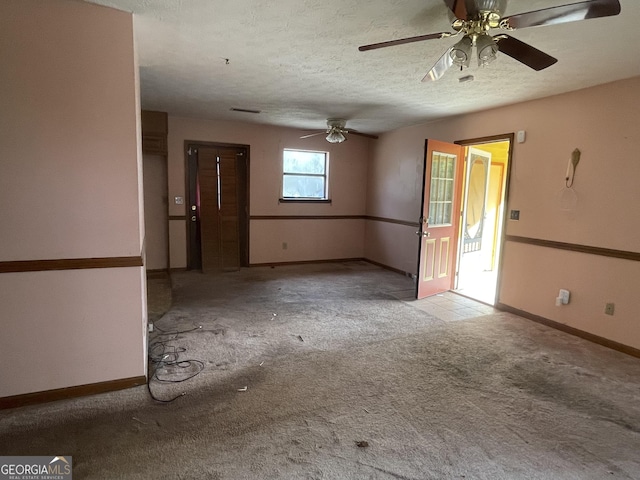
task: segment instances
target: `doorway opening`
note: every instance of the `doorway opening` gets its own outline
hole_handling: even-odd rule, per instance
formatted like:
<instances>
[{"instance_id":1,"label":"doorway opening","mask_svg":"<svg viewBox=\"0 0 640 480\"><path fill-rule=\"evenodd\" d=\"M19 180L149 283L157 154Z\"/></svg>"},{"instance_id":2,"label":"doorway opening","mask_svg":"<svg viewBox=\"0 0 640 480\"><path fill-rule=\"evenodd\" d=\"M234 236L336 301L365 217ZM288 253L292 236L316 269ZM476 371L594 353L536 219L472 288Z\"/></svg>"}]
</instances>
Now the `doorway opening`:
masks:
<instances>
[{"instance_id":1,"label":"doorway opening","mask_svg":"<svg viewBox=\"0 0 640 480\"><path fill-rule=\"evenodd\" d=\"M495 305L500 283L500 263L506 216L506 201L508 197L509 176L512 153L513 133L461 141L454 144L430 139L425 140L425 154L422 205L419 229L416 234L420 237L416 287L416 298L420 299L450 290L490 305Z\"/></svg>"},{"instance_id":2,"label":"doorway opening","mask_svg":"<svg viewBox=\"0 0 640 480\"><path fill-rule=\"evenodd\" d=\"M500 266L505 218L509 171L512 149L513 135L456 142L465 147L462 181L462 195L459 236L454 291L460 294L491 305L495 305L498 291Z\"/></svg>"},{"instance_id":3,"label":"doorway opening","mask_svg":"<svg viewBox=\"0 0 640 480\"><path fill-rule=\"evenodd\" d=\"M168 272L169 264L168 202L168 168L166 156L162 155L143 153L143 180L144 202L145 244L145 267L148 272Z\"/></svg>"},{"instance_id":4,"label":"doorway opening","mask_svg":"<svg viewBox=\"0 0 640 480\"><path fill-rule=\"evenodd\" d=\"M185 141L185 152L187 167L187 222L188 226L187 269L192 270L201 270L206 273L237 271L241 267L249 265L249 200L248 196L249 146L242 145L205 142Z\"/></svg>"}]
</instances>

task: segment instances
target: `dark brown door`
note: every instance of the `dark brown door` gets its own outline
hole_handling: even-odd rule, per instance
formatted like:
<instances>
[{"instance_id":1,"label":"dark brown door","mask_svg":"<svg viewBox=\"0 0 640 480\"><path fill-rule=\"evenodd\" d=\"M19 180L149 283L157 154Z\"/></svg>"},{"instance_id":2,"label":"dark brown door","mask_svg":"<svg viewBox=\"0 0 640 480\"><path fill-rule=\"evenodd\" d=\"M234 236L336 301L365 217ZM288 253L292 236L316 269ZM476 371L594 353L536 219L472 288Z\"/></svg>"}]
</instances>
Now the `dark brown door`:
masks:
<instances>
[{"instance_id":1,"label":"dark brown door","mask_svg":"<svg viewBox=\"0 0 640 480\"><path fill-rule=\"evenodd\" d=\"M189 162L190 210L189 268L201 268L204 273L238 270L241 266L246 264L247 229L246 186L246 148L209 145L191 145L188 151Z\"/></svg>"}]
</instances>

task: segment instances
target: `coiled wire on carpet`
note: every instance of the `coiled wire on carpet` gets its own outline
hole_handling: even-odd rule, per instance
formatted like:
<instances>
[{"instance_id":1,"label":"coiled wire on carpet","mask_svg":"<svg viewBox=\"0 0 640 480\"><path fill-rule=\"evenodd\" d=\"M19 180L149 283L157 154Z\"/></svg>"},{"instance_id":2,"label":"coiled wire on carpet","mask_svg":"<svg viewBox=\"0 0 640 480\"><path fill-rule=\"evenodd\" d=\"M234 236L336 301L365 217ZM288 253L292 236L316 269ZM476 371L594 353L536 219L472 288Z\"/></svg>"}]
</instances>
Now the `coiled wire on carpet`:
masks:
<instances>
[{"instance_id":1,"label":"coiled wire on carpet","mask_svg":"<svg viewBox=\"0 0 640 480\"><path fill-rule=\"evenodd\" d=\"M148 356L153 372L148 378L147 385L148 390L151 397L154 401L162 403L170 403L187 394L183 392L169 399L164 399L160 398L154 394L151 388L152 381L156 381L160 383L182 383L195 377L201 373L204 368L204 362L194 359L180 359L180 355L186 352L186 348L170 344L172 342L178 339L179 335L196 331L201 330L201 326L185 330L166 331L154 325L154 329L161 333L154 336L155 340L150 342ZM170 376L158 375L158 371L165 367L170 367L187 370L195 366L195 371L188 373L186 377L176 378L176 373ZM173 338L163 338L169 336Z\"/></svg>"}]
</instances>

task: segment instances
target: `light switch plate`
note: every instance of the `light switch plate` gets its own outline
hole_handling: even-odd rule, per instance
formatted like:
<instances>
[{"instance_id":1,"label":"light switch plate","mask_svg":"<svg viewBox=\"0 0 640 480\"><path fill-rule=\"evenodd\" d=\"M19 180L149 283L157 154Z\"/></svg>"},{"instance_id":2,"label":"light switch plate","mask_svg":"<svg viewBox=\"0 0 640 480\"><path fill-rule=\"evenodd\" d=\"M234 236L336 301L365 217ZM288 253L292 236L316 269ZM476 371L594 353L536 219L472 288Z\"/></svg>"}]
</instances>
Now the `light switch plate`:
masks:
<instances>
[{"instance_id":1,"label":"light switch plate","mask_svg":"<svg viewBox=\"0 0 640 480\"><path fill-rule=\"evenodd\" d=\"M174 198L174 202L176 205L180 205L184 204L184 198L181 196L175 196Z\"/></svg>"}]
</instances>

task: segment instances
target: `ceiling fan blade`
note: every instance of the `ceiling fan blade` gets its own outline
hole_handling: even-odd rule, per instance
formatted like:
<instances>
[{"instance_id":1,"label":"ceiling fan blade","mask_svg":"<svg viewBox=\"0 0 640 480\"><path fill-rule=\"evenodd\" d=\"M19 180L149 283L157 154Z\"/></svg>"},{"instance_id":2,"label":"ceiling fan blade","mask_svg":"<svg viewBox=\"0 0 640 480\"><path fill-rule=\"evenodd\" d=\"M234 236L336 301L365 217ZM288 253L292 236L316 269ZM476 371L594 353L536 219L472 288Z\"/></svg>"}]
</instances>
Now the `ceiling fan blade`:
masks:
<instances>
[{"instance_id":1,"label":"ceiling fan blade","mask_svg":"<svg viewBox=\"0 0 640 480\"><path fill-rule=\"evenodd\" d=\"M374 139L378 139L379 137L376 135L364 133L353 130L346 130L347 133L350 134L361 136Z\"/></svg>"},{"instance_id":2,"label":"ceiling fan blade","mask_svg":"<svg viewBox=\"0 0 640 480\"><path fill-rule=\"evenodd\" d=\"M622 9L618 0L589 0L576 3L560 6L519 14L504 18L503 21L510 27L515 29L536 26L560 24L574 21L618 15Z\"/></svg>"},{"instance_id":3,"label":"ceiling fan blade","mask_svg":"<svg viewBox=\"0 0 640 480\"><path fill-rule=\"evenodd\" d=\"M468 15L467 10L465 4L465 0L443 0L446 5L456 17L462 20L466 20Z\"/></svg>"},{"instance_id":4,"label":"ceiling fan blade","mask_svg":"<svg viewBox=\"0 0 640 480\"><path fill-rule=\"evenodd\" d=\"M429 34L400 39L383 42L361 46L357 49L360 51L366 51L381 48L398 45L422 41L427 40L435 39L439 39L451 35L451 33L443 32L439 33Z\"/></svg>"},{"instance_id":5,"label":"ceiling fan blade","mask_svg":"<svg viewBox=\"0 0 640 480\"><path fill-rule=\"evenodd\" d=\"M326 134L326 132L324 131L320 132L318 132L310 134L304 135L298 138L303 139L308 138L324 134Z\"/></svg>"},{"instance_id":6,"label":"ceiling fan blade","mask_svg":"<svg viewBox=\"0 0 640 480\"><path fill-rule=\"evenodd\" d=\"M425 76L422 80L422 82L435 81L442 77L447 70L453 65L453 60L450 54L452 48L449 48L440 58L432 68Z\"/></svg>"},{"instance_id":7,"label":"ceiling fan blade","mask_svg":"<svg viewBox=\"0 0 640 480\"><path fill-rule=\"evenodd\" d=\"M549 67L557 62L557 59L539 50L534 47L515 38L507 35L502 34L494 37L498 42L499 51L511 57L537 71L539 71Z\"/></svg>"}]
</instances>

